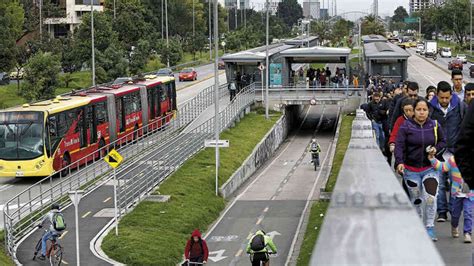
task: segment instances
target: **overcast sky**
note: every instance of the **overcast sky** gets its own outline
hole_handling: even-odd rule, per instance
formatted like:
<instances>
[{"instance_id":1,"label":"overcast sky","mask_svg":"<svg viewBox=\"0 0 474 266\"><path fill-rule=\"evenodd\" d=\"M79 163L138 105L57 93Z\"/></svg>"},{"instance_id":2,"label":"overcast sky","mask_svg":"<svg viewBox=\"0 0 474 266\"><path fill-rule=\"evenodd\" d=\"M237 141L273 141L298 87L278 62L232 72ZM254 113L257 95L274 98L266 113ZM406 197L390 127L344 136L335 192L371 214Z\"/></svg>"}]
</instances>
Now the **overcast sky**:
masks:
<instances>
[{"instance_id":1,"label":"overcast sky","mask_svg":"<svg viewBox=\"0 0 474 266\"><path fill-rule=\"evenodd\" d=\"M360 11L367 12L370 10L373 0L337 0L337 11L339 15L344 12L355 11ZM378 0L379 11L379 15L382 16L388 15L391 16L393 15L393 11L399 6L404 6L408 10L408 4L409 0ZM252 6L252 3L264 3L266 0L250 0L250 6ZM328 0L324 0L324 6L326 7ZM329 5L332 6L332 2L335 0L329 0ZM298 2L302 4L303 0L298 0ZM321 4L323 0L320 0Z\"/></svg>"}]
</instances>

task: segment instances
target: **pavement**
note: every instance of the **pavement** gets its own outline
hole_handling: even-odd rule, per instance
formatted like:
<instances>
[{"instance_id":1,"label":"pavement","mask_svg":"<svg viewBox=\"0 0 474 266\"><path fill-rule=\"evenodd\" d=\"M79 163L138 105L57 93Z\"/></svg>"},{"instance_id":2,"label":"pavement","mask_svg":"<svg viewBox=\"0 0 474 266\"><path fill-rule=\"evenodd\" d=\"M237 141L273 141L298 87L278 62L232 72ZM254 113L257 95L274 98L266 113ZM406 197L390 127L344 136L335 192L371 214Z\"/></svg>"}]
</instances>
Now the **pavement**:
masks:
<instances>
[{"instance_id":1,"label":"pavement","mask_svg":"<svg viewBox=\"0 0 474 266\"><path fill-rule=\"evenodd\" d=\"M451 236L451 227L449 222L443 223L435 223L435 226L439 240L435 244L441 254L447 265L473 265L473 244L466 244L462 243L462 237L454 240ZM410 49L409 52L413 54L408 60L408 71L410 79L418 82L420 86L420 91L423 96L425 93L425 88L429 85L435 85L440 81L444 80L451 83L451 78L450 74L434 65L431 58L426 59L414 54L416 53ZM462 232L462 218L459 227ZM464 75L465 80L469 80L469 76Z\"/></svg>"},{"instance_id":2,"label":"pavement","mask_svg":"<svg viewBox=\"0 0 474 266\"><path fill-rule=\"evenodd\" d=\"M328 171L327 156L334 136L333 131L336 122L337 106L311 106L303 111L301 127L295 130L284 143L275 156L268 161L261 169L257 171L248 183L243 186L218 220L206 235L210 253L208 265L249 265L249 259L245 252L245 248L249 238L256 230L263 229L272 237L278 249L278 254L271 256L271 265L284 265L291 255L305 210L305 206L308 200L318 199L317 193L323 178ZM322 149L321 158L321 168L315 172L310 162L310 155L306 150L320 120L324 126L316 134Z\"/></svg>"},{"instance_id":3,"label":"pavement","mask_svg":"<svg viewBox=\"0 0 474 266\"><path fill-rule=\"evenodd\" d=\"M177 85L177 95L178 107L182 104L196 96L200 92L206 88L214 84L213 74L214 69L213 64L208 64L200 67L196 67L199 76L197 81L189 82L180 82L176 79ZM12 177L10 178L0 178L0 210L3 210L4 204L13 197L40 180L40 178L20 178ZM221 71L219 76L221 84L226 82L225 75ZM3 229L4 223L4 219L3 215L0 215L0 230ZM39 195L39 189L32 192L32 197ZM60 179L53 179L53 182L58 182Z\"/></svg>"}]
</instances>

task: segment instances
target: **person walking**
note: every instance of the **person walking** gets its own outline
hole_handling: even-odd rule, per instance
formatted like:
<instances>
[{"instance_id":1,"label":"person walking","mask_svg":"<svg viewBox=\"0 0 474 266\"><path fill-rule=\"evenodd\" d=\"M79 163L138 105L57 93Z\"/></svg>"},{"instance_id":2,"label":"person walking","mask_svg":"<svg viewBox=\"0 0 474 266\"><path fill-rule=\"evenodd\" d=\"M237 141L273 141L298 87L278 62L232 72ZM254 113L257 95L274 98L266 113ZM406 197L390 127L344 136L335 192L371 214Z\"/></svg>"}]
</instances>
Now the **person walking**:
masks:
<instances>
[{"instance_id":1,"label":"person walking","mask_svg":"<svg viewBox=\"0 0 474 266\"><path fill-rule=\"evenodd\" d=\"M443 131L443 133L446 137L446 150L439 151L440 157L438 158L445 162L453 155L456 142L458 138L462 121L465 113L466 108L465 103L453 94L450 84L444 81L440 81L437 86L436 96L430 101L430 118L438 121ZM439 186L437 207L438 217L437 222L443 222L447 221L447 214L450 208L449 207L446 184L449 177L447 173L443 173L439 175Z\"/></svg>"},{"instance_id":2,"label":"person walking","mask_svg":"<svg viewBox=\"0 0 474 266\"><path fill-rule=\"evenodd\" d=\"M470 103L474 97L474 83L469 83L465 85L465 96L464 100L466 104L467 105L471 104Z\"/></svg>"},{"instance_id":3,"label":"person walking","mask_svg":"<svg viewBox=\"0 0 474 266\"><path fill-rule=\"evenodd\" d=\"M228 84L228 88L230 96L230 101L234 101L232 100L234 99L236 95L237 89L236 81L233 81Z\"/></svg>"},{"instance_id":4,"label":"person walking","mask_svg":"<svg viewBox=\"0 0 474 266\"><path fill-rule=\"evenodd\" d=\"M468 108L462 124L457 142L455 146L455 153L454 155L464 181L467 183L470 188L474 188L474 140L474 101L471 101Z\"/></svg>"},{"instance_id":5,"label":"person walking","mask_svg":"<svg viewBox=\"0 0 474 266\"><path fill-rule=\"evenodd\" d=\"M438 177L437 173L433 168L428 158L427 148L431 146L436 148L437 152L445 147L445 140L442 129L438 122L429 118L429 103L423 98L415 100L414 106L414 117L407 120L401 125L398 131L395 146L395 160L397 167L397 171L402 175L410 194L410 198L423 222L423 215L427 214L424 220L427 232L430 237L433 241L437 241L436 233L434 227L437 205Z\"/></svg>"},{"instance_id":6,"label":"person walking","mask_svg":"<svg viewBox=\"0 0 474 266\"><path fill-rule=\"evenodd\" d=\"M208 259L209 253L208 247L206 241L202 237L201 232L196 228L192 233L186 244L185 249L184 255L186 260L183 266L192 265L192 262L202 263L206 264Z\"/></svg>"},{"instance_id":7,"label":"person walking","mask_svg":"<svg viewBox=\"0 0 474 266\"><path fill-rule=\"evenodd\" d=\"M453 86L453 93L459 97L459 99L463 100L465 92L463 82L463 74L461 70L455 69L456 70L452 70L451 74Z\"/></svg>"},{"instance_id":8,"label":"person walking","mask_svg":"<svg viewBox=\"0 0 474 266\"><path fill-rule=\"evenodd\" d=\"M371 121L373 130L375 131L377 143L380 149L383 150L385 145L385 136L383 128L383 124L387 117L388 106L387 106L386 102L381 100L380 92L376 92L373 94L372 101L368 105L368 109L367 116Z\"/></svg>"}]
</instances>

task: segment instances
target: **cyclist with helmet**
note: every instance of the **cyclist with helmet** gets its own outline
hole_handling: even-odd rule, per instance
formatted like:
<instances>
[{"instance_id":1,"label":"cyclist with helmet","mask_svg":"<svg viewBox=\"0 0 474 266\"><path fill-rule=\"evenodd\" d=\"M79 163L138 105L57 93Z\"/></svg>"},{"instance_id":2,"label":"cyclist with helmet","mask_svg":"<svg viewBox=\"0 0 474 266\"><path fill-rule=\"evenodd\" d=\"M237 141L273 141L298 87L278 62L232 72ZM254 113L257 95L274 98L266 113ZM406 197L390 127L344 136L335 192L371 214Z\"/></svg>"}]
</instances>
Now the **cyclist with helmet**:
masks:
<instances>
[{"instance_id":1,"label":"cyclist with helmet","mask_svg":"<svg viewBox=\"0 0 474 266\"><path fill-rule=\"evenodd\" d=\"M45 222L49 222L49 230L45 232L42 237L41 244L41 256L38 258L41 260L45 260L46 256L47 240L60 235L66 229L66 225L63 214L60 211L60 207L58 203L53 203L49 212L45 216L42 221L37 227L42 228Z\"/></svg>"},{"instance_id":2,"label":"cyclist with helmet","mask_svg":"<svg viewBox=\"0 0 474 266\"><path fill-rule=\"evenodd\" d=\"M267 235L263 230L258 230L252 237L247 245L246 252L251 255L249 256L253 266L257 266L261 265L268 266L270 265L269 260L269 251L271 250L272 253L275 254L277 253L277 248L273 241L271 237Z\"/></svg>"},{"instance_id":3,"label":"cyclist with helmet","mask_svg":"<svg viewBox=\"0 0 474 266\"><path fill-rule=\"evenodd\" d=\"M311 153L312 157L311 163L315 164L315 166L319 166L320 162L319 159L319 155L321 151L321 148L319 144L315 138L314 137L311 141L309 148L309 152Z\"/></svg>"}]
</instances>

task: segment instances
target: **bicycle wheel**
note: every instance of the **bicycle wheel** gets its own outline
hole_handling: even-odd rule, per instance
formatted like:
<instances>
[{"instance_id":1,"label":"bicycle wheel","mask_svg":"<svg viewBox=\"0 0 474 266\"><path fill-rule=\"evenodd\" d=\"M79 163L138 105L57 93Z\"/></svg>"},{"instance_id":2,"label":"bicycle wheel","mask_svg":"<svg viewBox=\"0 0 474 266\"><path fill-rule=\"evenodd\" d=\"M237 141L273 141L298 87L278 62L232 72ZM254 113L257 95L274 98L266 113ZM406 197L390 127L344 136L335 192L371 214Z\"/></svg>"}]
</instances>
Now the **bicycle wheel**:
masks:
<instances>
[{"instance_id":1,"label":"bicycle wheel","mask_svg":"<svg viewBox=\"0 0 474 266\"><path fill-rule=\"evenodd\" d=\"M59 244L54 244L50 252L50 257L49 255L50 263L53 266L57 266L61 265L63 253L62 248Z\"/></svg>"},{"instance_id":2,"label":"bicycle wheel","mask_svg":"<svg viewBox=\"0 0 474 266\"><path fill-rule=\"evenodd\" d=\"M34 255L33 260L35 260L37 256L41 249L42 236L38 241L35 247Z\"/></svg>"}]
</instances>

